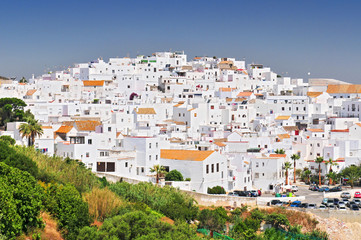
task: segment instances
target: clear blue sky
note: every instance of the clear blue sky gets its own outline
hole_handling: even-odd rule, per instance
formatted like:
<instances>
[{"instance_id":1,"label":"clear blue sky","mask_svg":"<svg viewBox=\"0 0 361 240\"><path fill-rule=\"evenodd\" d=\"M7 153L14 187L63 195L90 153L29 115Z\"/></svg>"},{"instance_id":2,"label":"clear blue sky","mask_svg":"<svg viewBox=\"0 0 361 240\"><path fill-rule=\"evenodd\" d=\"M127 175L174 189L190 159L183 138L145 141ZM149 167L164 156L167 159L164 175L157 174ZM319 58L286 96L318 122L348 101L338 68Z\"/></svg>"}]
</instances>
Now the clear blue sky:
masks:
<instances>
[{"instance_id":1,"label":"clear blue sky","mask_svg":"<svg viewBox=\"0 0 361 240\"><path fill-rule=\"evenodd\" d=\"M37 75L49 70L59 70L79 62L88 62L101 56L106 60L110 57L144 54L149 55L156 51L185 50L189 57L206 55L211 56L245 58L247 62L262 63L280 74L306 78L307 72L311 72L311 77L323 77L334 78L361 84L361 1L352 0L344 1L319 0L305 1L259 1L255 0L249 1L158 1L74 0L50 1L6 0L1 2L0 27L0 76L30 77L33 72Z\"/></svg>"}]
</instances>

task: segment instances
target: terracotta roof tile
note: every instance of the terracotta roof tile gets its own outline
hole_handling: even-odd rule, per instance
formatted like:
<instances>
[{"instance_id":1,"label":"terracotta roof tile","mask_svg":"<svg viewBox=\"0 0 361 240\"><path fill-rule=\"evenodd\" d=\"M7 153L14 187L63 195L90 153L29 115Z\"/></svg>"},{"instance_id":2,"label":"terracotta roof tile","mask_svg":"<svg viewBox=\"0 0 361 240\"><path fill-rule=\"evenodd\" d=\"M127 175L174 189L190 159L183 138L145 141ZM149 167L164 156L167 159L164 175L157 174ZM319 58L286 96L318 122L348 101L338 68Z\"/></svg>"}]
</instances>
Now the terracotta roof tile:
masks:
<instances>
[{"instance_id":1,"label":"terracotta roof tile","mask_svg":"<svg viewBox=\"0 0 361 240\"><path fill-rule=\"evenodd\" d=\"M208 151L188 150L168 149L161 149L161 158L166 159L180 160L195 161L202 161L209 157L215 151Z\"/></svg>"},{"instance_id":2,"label":"terracotta roof tile","mask_svg":"<svg viewBox=\"0 0 361 240\"><path fill-rule=\"evenodd\" d=\"M291 117L289 116L280 116L282 115L278 116L274 119L277 120L287 120Z\"/></svg>"},{"instance_id":3,"label":"terracotta roof tile","mask_svg":"<svg viewBox=\"0 0 361 240\"><path fill-rule=\"evenodd\" d=\"M74 126L62 126L56 131L54 132L57 133L66 133L70 132L73 127Z\"/></svg>"},{"instance_id":4,"label":"terracotta roof tile","mask_svg":"<svg viewBox=\"0 0 361 240\"><path fill-rule=\"evenodd\" d=\"M356 85L352 84L342 84L338 85L329 85L328 84L327 93L334 94L346 94L357 93L361 93L361 86L360 84Z\"/></svg>"},{"instance_id":5,"label":"terracotta roof tile","mask_svg":"<svg viewBox=\"0 0 361 240\"><path fill-rule=\"evenodd\" d=\"M307 96L313 98L320 96L323 92L307 92Z\"/></svg>"},{"instance_id":6,"label":"terracotta roof tile","mask_svg":"<svg viewBox=\"0 0 361 240\"><path fill-rule=\"evenodd\" d=\"M99 121L75 121L75 123L77 130L82 131L95 131L96 127L100 125L102 125L103 124Z\"/></svg>"},{"instance_id":7,"label":"terracotta roof tile","mask_svg":"<svg viewBox=\"0 0 361 240\"><path fill-rule=\"evenodd\" d=\"M34 89L30 89L32 90L28 90L26 93L26 96L31 96L38 90Z\"/></svg>"},{"instance_id":8,"label":"terracotta roof tile","mask_svg":"<svg viewBox=\"0 0 361 240\"><path fill-rule=\"evenodd\" d=\"M237 97L248 97L252 95L254 93L252 92L241 92L239 93L238 93Z\"/></svg>"},{"instance_id":9,"label":"terracotta roof tile","mask_svg":"<svg viewBox=\"0 0 361 240\"><path fill-rule=\"evenodd\" d=\"M155 110L153 109L155 108L138 108L137 110L136 108L136 113L139 114L156 114Z\"/></svg>"},{"instance_id":10,"label":"terracotta roof tile","mask_svg":"<svg viewBox=\"0 0 361 240\"><path fill-rule=\"evenodd\" d=\"M324 130L322 129L307 129L308 131L313 132L324 132Z\"/></svg>"},{"instance_id":11,"label":"terracotta roof tile","mask_svg":"<svg viewBox=\"0 0 361 240\"><path fill-rule=\"evenodd\" d=\"M349 132L349 129L333 129L335 130L331 130L331 132Z\"/></svg>"},{"instance_id":12,"label":"terracotta roof tile","mask_svg":"<svg viewBox=\"0 0 361 240\"><path fill-rule=\"evenodd\" d=\"M84 86L103 86L104 84L104 80L84 80L83 83Z\"/></svg>"},{"instance_id":13,"label":"terracotta roof tile","mask_svg":"<svg viewBox=\"0 0 361 240\"><path fill-rule=\"evenodd\" d=\"M284 154L270 154L269 157L274 158L284 158L288 155Z\"/></svg>"}]
</instances>

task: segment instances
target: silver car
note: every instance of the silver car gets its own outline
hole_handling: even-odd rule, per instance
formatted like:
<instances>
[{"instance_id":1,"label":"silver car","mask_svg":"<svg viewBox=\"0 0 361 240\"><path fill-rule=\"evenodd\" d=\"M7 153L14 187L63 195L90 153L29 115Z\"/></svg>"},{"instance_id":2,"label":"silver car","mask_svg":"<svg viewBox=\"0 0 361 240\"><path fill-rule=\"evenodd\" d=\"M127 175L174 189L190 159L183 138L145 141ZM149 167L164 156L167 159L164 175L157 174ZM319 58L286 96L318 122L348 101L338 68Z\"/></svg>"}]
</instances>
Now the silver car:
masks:
<instances>
[{"instance_id":1,"label":"silver car","mask_svg":"<svg viewBox=\"0 0 361 240\"><path fill-rule=\"evenodd\" d=\"M326 210L327 209L325 205L320 205L319 208L321 210Z\"/></svg>"},{"instance_id":2,"label":"silver car","mask_svg":"<svg viewBox=\"0 0 361 240\"><path fill-rule=\"evenodd\" d=\"M345 198L350 199L351 198L351 194L348 192L342 192L340 196L342 197L340 198Z\"/></svg>"}]
</instances>

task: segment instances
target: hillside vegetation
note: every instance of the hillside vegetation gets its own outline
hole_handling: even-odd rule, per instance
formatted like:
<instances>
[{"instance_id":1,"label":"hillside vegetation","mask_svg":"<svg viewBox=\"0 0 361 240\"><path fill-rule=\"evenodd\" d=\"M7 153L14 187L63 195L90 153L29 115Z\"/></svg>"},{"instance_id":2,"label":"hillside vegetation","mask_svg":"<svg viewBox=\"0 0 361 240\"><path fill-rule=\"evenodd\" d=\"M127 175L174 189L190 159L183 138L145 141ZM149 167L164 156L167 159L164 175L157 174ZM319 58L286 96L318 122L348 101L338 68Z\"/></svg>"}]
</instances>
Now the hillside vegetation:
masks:
<instances>
[{"instance_id":1,"label":"hillside vegetation","mask_svg":"<svg viewBox=\"0 0 361 240\"><path fill-rule=\"evenodd\" d=\"M273 211L251 210L245 208L228 211L223 208L200 208L191 196L179 190L169 186L161 187L148 183L131 184L124 182L110 183L96 176L80 162L68 158L52 157L39 153L32 147L13 146L9 140L0 140L0 207L0 239L91 239L209 239L213 238L230 239L327 239L327 235L320 231L314 230L315 224L312 219L296 222L286 216L291 216L284 210ZM260 231L261 225L268 222L272 227L264 232Z\"/></svg>"}]
</instances>

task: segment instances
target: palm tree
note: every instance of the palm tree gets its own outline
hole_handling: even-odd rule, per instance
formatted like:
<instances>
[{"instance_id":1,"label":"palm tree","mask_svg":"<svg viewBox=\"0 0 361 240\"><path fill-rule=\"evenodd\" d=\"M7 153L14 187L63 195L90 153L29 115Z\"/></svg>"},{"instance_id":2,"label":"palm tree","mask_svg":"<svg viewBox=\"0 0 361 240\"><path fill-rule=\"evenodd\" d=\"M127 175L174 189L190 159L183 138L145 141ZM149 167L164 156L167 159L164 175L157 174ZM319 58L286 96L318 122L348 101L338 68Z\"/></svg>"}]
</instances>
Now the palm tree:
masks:
<instances>
[{"instance_id":1,"label":"palm tree","mask_svg":"<svg viewBox=\"0 0 361 240\"><path fill-rule=\"evenodd\" d=\"M43 134L43 130L40 124L38 124L38 121L34 119L27 119L27 123L22 123L19 127L19 132L20 132L22 137L24 138L24 137L28 138L28 146L30 146L34 145L35 137L39 137Z\"/></svg>"},{"instance_id":2,"label":"palm tree","mask_svg":"<svg viewBox=\"0 0 361 240\"><path fill-rule=\"evenodd\" d=\"M284 163L284 168L286 172L286 182L285 180L287 186L288 184L288 170L291 169L292 169L292 164L291 163L287 161L287 162Z\"/></svg>"},{"instance_id":3,"label":"palm tree","mask_svg":"<svg viewBox=\"0 0 361 240\"><path fill-rule=\"evenodd\" d=\"M359 172L355 171L351 171L346 177L347 177L349 182L350 182L351 188L355 187L354 186L354 181L359 179L360 177L360 176Z\"/></svg>"},{"instance_id":4,"label":"palm tree","mask_svg":"<svg viewBox=\"0 0 361 240\"><path fill-rule=\"evenodd\" d=\"M330 165L329 172L329 174L333 172L332 167L333 166L339 165L336 163L338 162L333 161L332 158L329 158L328 162L325 162ZM330 184L332 184L334 179L332 178L330 178Z\"/></svg>"},{"instance_id":5,"label":"palm tree","mask_svg":"<svg viewBox=\"0 0 361 240\"><path fill-rule=\"evenodd\" d=\"M285 150L283 149L276 149L275 153L278 154L285 154Z\"/></svg>"},{"instance_id":6,"label":"palm tree","mask_svg":"<svg viewBox=\"0 0 361 240\"><path fill-rule=\"evenodd\" d=\"M315 159L315 163L318 163L319 165L318 171L319 175L319 185L321 185L321 162L322 164L324 160L323 157L318 157Z\"/></svg>"},{"instance_id":7,"label":"palm tree","mask_svg":"<svg viewBox=\"0 0 361 240\"><path fill-rule=\"evenodd\" d=\"M334 172L329 172L327 175L328 178L330 183L331 184L335 183L337 178L337 174Z\"/></svg>"},{"instance_id":8,"label":"palm tree","mask_svg":"<svg viewBox=\"0 0 361 240\"><path fill-rule=\"evenodd\" d=\"M166 171L164 167L160 165L154 165L153 168L150 168L150 172L154 173L152 172L154 172L156 177L156 181L157 185L159 183L159 179L166 173Z\"/></svg>"},{"instance_id":9,"label":"palm tree","mask_svg":"<svg viewBox=\"0 0 361 240\"><path fill-rule=\"evenodd\" d=\"M291 157L291 158L294 162L294 183L296 183L296 160L300 159L300 156L297 154L293 154Z\"/></svg>"},{"instance_id":10,"label":"palm tree","mask_svg":"<svg viewBox=\"0 0 361 240\"><path fill-rule=\"evenodd\" d=\"M304 171L304 173L307 177L308 184L309 182L310 184L310 179L311 171L308 169Z\"/></svg>"}]
</instances>

